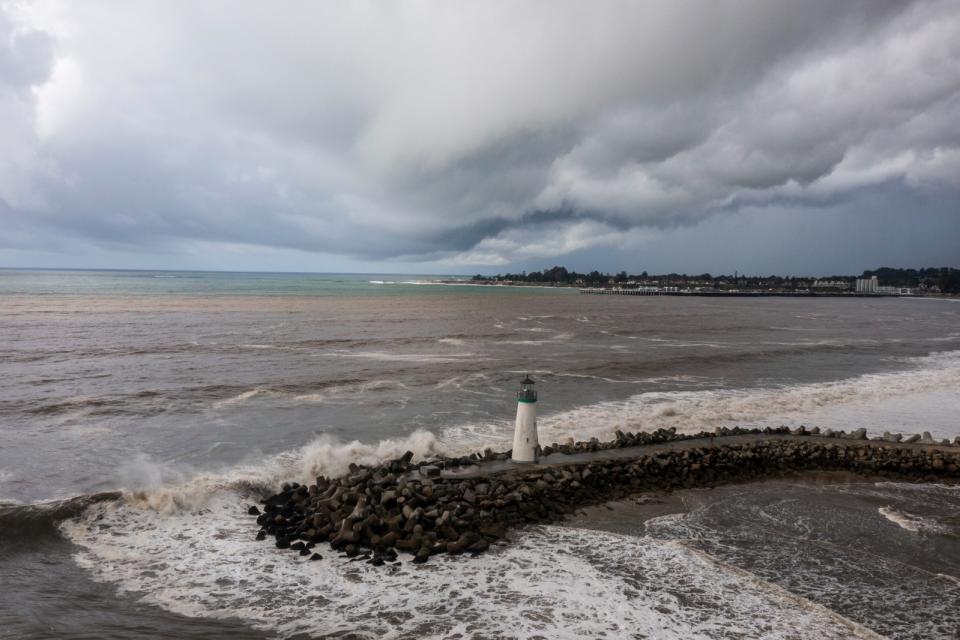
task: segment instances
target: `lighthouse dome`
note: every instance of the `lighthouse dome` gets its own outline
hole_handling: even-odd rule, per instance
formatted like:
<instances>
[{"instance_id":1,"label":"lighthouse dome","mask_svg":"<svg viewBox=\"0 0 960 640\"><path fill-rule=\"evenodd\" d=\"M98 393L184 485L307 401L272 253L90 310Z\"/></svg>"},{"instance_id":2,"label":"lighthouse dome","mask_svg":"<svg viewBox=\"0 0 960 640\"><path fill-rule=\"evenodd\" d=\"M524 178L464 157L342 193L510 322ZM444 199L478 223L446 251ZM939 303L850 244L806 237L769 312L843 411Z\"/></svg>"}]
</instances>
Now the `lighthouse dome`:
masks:
<instances>
[{"instance_id":1,"label":"lighthouse dome","mask_svg":"<svg viewBox=\"0 0 960 640\"><path fill-rule=\"evenodd\" d=\"M537 393L534 388L534 382L528 374L522 382L521 380L521 390L517 392L517 398L518 402L525 402L529 403L536 402L537 398Z\"/></svg>"}]
</instances>

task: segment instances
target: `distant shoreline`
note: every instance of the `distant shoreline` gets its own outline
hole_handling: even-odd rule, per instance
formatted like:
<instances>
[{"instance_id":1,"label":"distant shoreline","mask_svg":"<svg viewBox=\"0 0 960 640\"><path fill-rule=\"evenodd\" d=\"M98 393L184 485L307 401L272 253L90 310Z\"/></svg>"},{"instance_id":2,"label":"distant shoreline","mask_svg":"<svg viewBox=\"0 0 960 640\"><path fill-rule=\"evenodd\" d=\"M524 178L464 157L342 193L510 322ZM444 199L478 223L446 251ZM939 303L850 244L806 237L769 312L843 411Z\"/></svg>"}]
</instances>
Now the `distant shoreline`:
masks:
<instances>
[{"instance_id":1,"label":"distant shoreline","mask_svg":"<svg viewBox=\"0 0 960 640\"><path fill-rule=\"evenodd\" d=\"M828 291L770 291L748 290L706 290L651 291L635 288L611 287L584 287L580 285L564 283L535 283L491 281L445 280L420 281L415 284L436 285L517 288L558 289L578 290L580 294L601 295L653 296L684 297L740 297L755 298L760 297L823 298L911 298L934 299L953 299L959 297L951 294L917 294L867 293Z\"/></svg>"},{"instance_id":2,"label":"distant shoreline","mask_svg":"<svg viewBox=\"0 0 960 640\"><path fill-rule=\"evenodd\" d=\"M582 288L578 291L582 294L600 295L657 296L682 297L782 297L805 298L815 297L820 298L896 298L935 297L917 294L874 293L838 292L790 291L760 291L738 290L725 291L721 290L706 291L698 290L663 291L649 291L637 289Z\"/></svg>"}]
</instances>

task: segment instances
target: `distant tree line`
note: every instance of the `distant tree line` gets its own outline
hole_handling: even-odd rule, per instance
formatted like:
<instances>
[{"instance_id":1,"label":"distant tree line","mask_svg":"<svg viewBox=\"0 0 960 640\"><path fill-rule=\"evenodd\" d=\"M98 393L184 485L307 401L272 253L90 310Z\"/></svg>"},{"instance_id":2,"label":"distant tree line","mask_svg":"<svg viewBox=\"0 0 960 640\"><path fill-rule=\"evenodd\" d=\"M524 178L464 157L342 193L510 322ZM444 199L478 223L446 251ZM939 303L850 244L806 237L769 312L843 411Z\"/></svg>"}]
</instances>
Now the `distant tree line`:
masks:
<instances>
[{"instance_id":1,"label":"distant tree line","mask_svg":"<svg viewBox=\"0 0 960 640\"><path fill-rule=\"evenodd\" d=\"M622 271L612 274L596 270L582 273L570 270L561 265L539 271L499 274L494 276L474 275L473 280L479 282L516 282L565 286L600 286L629 284L639 286L663 286L729 288L806 289L818 282L844 283L852 286L857 277L867 278L876 275L881 286L911 287L948 293L960 293L960 269L947 267L914 269L900 269L885 267L872 271L864 271L861 276L837 275L821 278L798 276L747 276L739 274L714 276L709 273L694 275L672 273L651 275L646 271L636 275Z\"/></svg>"},{"instance_id":2,"label":"distant tree line","mask_svg":"<svg viewBox=\"0 0 960 640\"><path fill-rule=\"evenodd\" d=\"M873 276L877 276L879 284L886 286L909 287L918 287L928 289L936 287L945 293L960 293L960 269L945 267L936 268L904 269L882 267L873 271L864 271L862 277L868 278Z\"/></svg>"}]
</instances>

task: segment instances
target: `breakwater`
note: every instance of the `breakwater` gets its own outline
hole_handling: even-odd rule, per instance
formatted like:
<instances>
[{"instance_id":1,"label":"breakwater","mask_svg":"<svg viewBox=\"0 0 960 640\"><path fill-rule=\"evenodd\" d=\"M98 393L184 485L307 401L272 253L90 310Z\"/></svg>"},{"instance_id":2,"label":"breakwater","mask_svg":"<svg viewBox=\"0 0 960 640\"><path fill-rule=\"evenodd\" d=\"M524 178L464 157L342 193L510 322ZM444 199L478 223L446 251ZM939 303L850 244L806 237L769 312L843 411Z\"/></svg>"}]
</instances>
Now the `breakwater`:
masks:
<instances>
[{"instance_id":1,"label":"breakwater","mask_svg":"<svg viewBox=\"0 0 960 640\"><path fill-rule=\"evenodd\" d=\"M248 511L260 526L257 539L273 538L278 549L290 549L307 558L320 559L321 545L376 565L397 561L398 551L413 554L413 562L424 562L437 553L480 553L507 537L508 530L526 524L556 522L579 508L647 491L702 487L776 477L803 471L843 471L908 481L939 482L960 480L960 440L935 442L927 434L904 438L898 434L867 440L865 429L849 433L801 429L722 429L714 433L683 435L669 429L637 434L617 432L616 440L557 444L546 447L540 465L517 465L509 462L509 452L486 451L465 457L412 462L412 453L376 466L351 465L349 474L339 478L318 477L312 485L289 484Z\"/></svg>"}]
</instances>

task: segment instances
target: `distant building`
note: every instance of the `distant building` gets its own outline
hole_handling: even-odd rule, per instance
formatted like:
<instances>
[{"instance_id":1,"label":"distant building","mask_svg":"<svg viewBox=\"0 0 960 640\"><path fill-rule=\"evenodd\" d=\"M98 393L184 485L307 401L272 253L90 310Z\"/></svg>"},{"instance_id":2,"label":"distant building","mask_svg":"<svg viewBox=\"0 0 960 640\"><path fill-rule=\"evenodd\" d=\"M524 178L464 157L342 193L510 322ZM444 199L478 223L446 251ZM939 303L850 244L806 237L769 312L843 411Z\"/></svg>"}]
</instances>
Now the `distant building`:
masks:
<instances>
[{"instance_id":1,"label":"distant building","mask_svg":"<svg viewBox=\"0 0 960 640\"><path fill-rule=\"evenodd\" d=\"M879 288L877 275L870 278L858 278L856 281L856 293L880 293Z\"/></svg>"},{"instance_id":2,"label":"distant building","mask_svg":"<svg viewBox=\"0 0 960 640\"><path fill-rule=\"evenodd\" d=\"M907 296L913 295L913 289L909 287L882 286L878 286L876 292L881 294Z\"/></svg>"},{"instance_id":3,"label":"distant building","mask_svg":"<svg viewBox=\"0 0 960 640\"><path fill-rule=\"evenodd\" d=\"M813 281L812 287L816 289L827 289L846 290L850 288L850 282L843 280L818 280Z\"/></svg>"}]
</instances>

